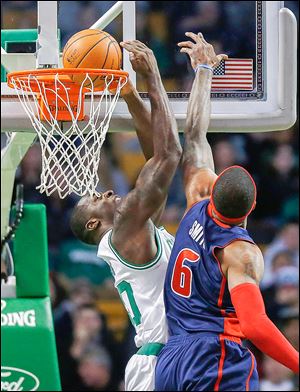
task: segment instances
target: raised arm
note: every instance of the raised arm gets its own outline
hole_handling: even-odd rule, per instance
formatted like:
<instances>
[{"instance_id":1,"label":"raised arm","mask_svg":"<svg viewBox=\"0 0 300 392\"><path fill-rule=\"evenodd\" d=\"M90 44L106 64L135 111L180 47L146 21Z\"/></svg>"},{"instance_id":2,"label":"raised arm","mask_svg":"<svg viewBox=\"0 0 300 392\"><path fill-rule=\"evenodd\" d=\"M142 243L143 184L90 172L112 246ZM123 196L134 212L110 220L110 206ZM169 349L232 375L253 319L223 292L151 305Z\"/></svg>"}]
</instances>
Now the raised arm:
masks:
<instances>
[{"instance_id":1,"label":"raised arm","mask_svg":"<svg viewBox=\"0 0 300 392\"><path fill-rule=\"evenodd\" d=\"M151 119L151 113L147 106L141 98L138 92L129 80L122 90L121 93L122 98L124 99L128 107L128 109L133 119L134 124L139 141L144 155L146 160L149 160L153 155L153 129Z\"/></svg>"},{"instance_id":2,"label":"raised arm","mask_svg":"<svg viewBox=\"0 0 300 392\"><path fill-rule=\"evenodd\" d=\"M218 251L217 256L221 263L223 271L227 279L232 302L238 318L241 330L247 339L248 339L260 350L296 373L299 373L299 354L267 316L265 310L264 302L258 285L263 275L263 257L260 250L256 245L242 241L235 241L224 249Z\"/></svg>"},{"instance_id":3,"label":"raised arm","mask_svg":"<svg viewBox=\"0 0 300 392\"><path fill-rule=\"evenodd\" d=\"M172 180L181 157L181 149L175 117L171 110L167 96L161 80L156 60L151 50L145 45L138 41L122 42L122 46L131 53L130 57L134 70L139 73L145 80L148 90L151 107L151 119L153 138L153 157L147 161L140 173L134 188L126 197L121 204L117 212L115 220L113 240L116 242L123 240L129 232L133 234L140 231L145 225L148 220L157 210L166 198L169 187Z\"/></svg>"},{"instance_id":4,"label":"raised arm","mask_svg":"<svg viewBox=\"0 0 300 392\"><path fill-rule=\"evenodd\" d=\"M153 128L151 120L151 112L144 102L141 98L138 92L129 80L121 92L122 97L125 101L128 107L128 109L133 119L134 124L139 142L146 160L148 160L153 157L154 152L153 149ZM155 211L151 218L153 222L158 227L165 207L167 197L166 197L159 208Z\"/></svg>"},{"instance_id":5,"label":"raised arm","mask_svg":"<svg viewBox=\"0 0 300 392\"><path fill-rule=\"evenodd\" d=\"M214 172L214 163L211 149L206 136L210 120L211 112L211 104L210 99L212 75L213 67L217 65L221 60L228 57L225 55L216 55L212 46L205 41L201 33L197 34L187 32L186 36L190 37L193 41L185 41L178 44L181 48L180 52L189 54L192 67L196 73L191 92L188 104L187 116L185 130L185 140L182 163L185 190L187 201L187 208L189 208L195 203L209 196L211 192L211 188L216 176Z\"/></svg>"}]
</instances>

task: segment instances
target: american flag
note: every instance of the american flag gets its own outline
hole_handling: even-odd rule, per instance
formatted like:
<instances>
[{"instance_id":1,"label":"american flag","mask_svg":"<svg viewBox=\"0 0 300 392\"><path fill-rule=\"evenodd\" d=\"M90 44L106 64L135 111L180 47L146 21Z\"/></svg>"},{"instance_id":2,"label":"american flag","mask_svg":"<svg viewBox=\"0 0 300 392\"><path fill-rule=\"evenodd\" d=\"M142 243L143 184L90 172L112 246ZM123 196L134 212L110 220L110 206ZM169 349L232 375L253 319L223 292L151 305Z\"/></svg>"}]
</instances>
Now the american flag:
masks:
<instances>
[{"instance_id":1,"label":"american flag","mask_svg":"<svg viewBox=\"0 0 300 392\"><path fill-rule=\"evenodd\" d=\"M225 60L222 60L218 66L214 70L212 81L212 90L253 90L253 59L229 59Z\"/></svg>"}]
</instances>

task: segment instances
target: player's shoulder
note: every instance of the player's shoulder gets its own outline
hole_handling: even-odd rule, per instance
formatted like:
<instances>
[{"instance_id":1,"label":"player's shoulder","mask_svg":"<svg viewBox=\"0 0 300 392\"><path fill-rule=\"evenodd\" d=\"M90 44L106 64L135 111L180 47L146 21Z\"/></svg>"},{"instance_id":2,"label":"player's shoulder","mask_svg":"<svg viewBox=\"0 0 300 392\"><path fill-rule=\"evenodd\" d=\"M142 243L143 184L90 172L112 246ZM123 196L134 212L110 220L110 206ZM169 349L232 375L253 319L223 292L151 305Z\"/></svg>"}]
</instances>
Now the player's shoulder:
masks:
<instances>
[{"instance_id":1,"label":"player's shoulder","mask_svg":"<svg viewBox=\"0 0 300 392\"><path fill-rule=\"evenodd\" d=\"M236 241L224 248L218 256L219 259L222 265L223 272L225 273L231 268L233 268L234 273L238 272L239 273L248 275L258 283L262 279L264 268L264 261L262 253L258 246L254 243L251 243L243 240L241 241Z\"/></svg>"},{"instance_id":2,"label":"player's shoulder","mask_svg":"<svg viewBox=\"0 0 300 392\"><path fill-rule=\"evenodd\" d=\"M263 260L263 255L258 245L253 242L242 239L238 239L228 244L223 250L224 257L229 260L234 260L239 262L246 263L258 258Z\"/></svg>"}]
</instances>

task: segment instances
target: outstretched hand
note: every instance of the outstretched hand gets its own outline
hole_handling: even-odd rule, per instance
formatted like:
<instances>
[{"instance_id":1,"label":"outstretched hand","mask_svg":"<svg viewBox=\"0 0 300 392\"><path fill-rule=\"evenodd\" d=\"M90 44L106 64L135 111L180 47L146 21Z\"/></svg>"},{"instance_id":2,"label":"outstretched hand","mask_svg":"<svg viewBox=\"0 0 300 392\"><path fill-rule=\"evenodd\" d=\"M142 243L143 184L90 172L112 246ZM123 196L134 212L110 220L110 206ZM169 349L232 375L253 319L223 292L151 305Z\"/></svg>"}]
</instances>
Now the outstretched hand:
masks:
<instances>
[{"instance_id":1,"label":"outstretched hand","mask_svg":"<svg viewBox=\"0 0 300 392\"><path fill-rule=\"evenodd\" d=\"M130 41L125 41L120 43L121 46L129 52L129 56L133 69L138 73L145 77L147 77L153 74L159 74L159 72L156 59L154 55L152 50L143 43L137 40Z\"/></svg>"},{"instance_id":2,"label":"outstretched hand","mask_svg":"<svg viewBox=\"0 0 300 392\"><path fill-rule=\"evenodd\" d=\"M189 41L178 42L178 46L181 47L180 53L186 53L189 55L193 69L194 69L200 64L204 64L208 65L212 67L216 67L220 62L220 61L228 58L228 55L222 54L216 55L213 46L204 40L202 33L195 34L191 32L187 32L184 34L195 42Z\"/></svg>"}]
</instances>

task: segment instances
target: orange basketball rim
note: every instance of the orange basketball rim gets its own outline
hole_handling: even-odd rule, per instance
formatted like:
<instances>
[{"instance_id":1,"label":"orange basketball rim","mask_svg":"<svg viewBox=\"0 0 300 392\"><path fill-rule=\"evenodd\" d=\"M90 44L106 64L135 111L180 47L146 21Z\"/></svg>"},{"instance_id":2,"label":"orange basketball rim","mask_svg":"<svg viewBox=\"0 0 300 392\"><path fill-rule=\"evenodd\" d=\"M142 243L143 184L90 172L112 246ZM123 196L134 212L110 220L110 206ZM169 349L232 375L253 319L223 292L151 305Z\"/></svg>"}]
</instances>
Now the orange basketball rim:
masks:
<instances>
[{"instance_id":1,"label":"orange basketball rim","mask_svg":"<svg viewBox=\"0 0 300 392\"><path fill-rule=\"evenodd\" d=\"M79 68L48 68L46 69L38 69L12 72L7 74L7 83L9 87L21 90L25 93L29 93L36 94L38 99L39 105L38 105L40 120L44 121L54 119L58 121L80 121L84 119L84 102L85 94L107 90L112 94L120 84L125 84L128 77L128 73L122 70ZM83 80L80 84L73 81L73 76L79 74L83 76ZM104 81L95 87L92 81L100 78Z\"/></svg>"}]
</instances>

